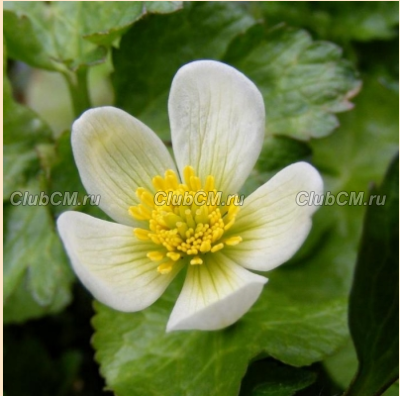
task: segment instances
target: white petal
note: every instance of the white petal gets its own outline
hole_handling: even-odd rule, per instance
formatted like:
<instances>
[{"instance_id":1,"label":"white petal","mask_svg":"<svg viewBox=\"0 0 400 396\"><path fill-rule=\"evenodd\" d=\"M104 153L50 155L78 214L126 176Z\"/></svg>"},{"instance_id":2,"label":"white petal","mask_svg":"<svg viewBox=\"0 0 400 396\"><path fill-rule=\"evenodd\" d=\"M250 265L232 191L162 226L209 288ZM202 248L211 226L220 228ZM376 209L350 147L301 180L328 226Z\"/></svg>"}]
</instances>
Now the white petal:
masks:
<instances>
[{"instance_id":1,"label":"white petal","mask_svg":"<svg viewBox=\"0 0 400 396\"><path fill-rule=\"evenodd\" d=\"M179 270L179 267L167 274L161 275L157 270L158 263L154 263L146 257L146 253L154 249L154 243L140 241L133 235L132 228L125 226L100 220L79 212L64 212L57 221L58 230L72 264L74 270L81 281L97 300L117 310L126 312L142 310L157 300L164 291Z\"/></svg>"},{"instance_id":2,"label":"white petal","mask_svg":"<svg viewBox=\"0 0 400 396\"><path fill-rule=\"evenodd\" d=\"M111 107L103 107L86 111L73 125L72 132L72 144L75 160L83 183L88 193L101 196L100 203L101 209L117 222L128 225L133 225L137 224L128 213L128 208L138 202L135 192L138 187L145 187L152 190L151 179L158 174L163 174L168 169L176 170L173 161L162 141L145 125L124 111Z\"/></svg>"},{"instance_id":3,"label":"white petal","mask_svg":"<svg viewBox=\"0 0 400 396\"><path fill-rule=\"evenodd\" d=\"M239 266L222 254L218 253L209 256L207 263L200 265L189 265L187 276L181 293L175 305L167 325L167 331L196 329L201 330L216 330L224 328L232 324L242 317L251 307L258 298L266 282L267 278L252 273Z\"/></svg>"},{"instance_id":4,"label":"white petal","mask_svg":"<svg viewBox=\"0 0 400 396\"><path fill-rule=\"evenodd\" d=\"M216 188L227 193L237 193L255 164L261 150L265 129L265 111L262 97L256 86L246 77L234 68L216 61L195 61L184 66L178 71L173 81L169 98L169 111L173 148L180 173L185 166L190 165L198 172L202 181L210 174L216 178Z\"/></svg>"},{"instance_id":5,"label":"white petal","mask_svg":"<svg viewBox=\"0 0 400 396\"><path fill-rule=\"evenodd\" d=\"M323 193L323 182L319 173L315 168L304 162L299 162L285 168L266 183L245 199L243 207L239 212L235 223L228 235L239 235L244 239L239 245L226 247L223 252L246 268L263 271L270 270L289 260L304 242L311 228L311 216L319 207L311 204L303 206L297 204L296 197L299 192L314 192L319 195ZM304 202L304 196L299 201Z\"/></svg>"}]
</instances>

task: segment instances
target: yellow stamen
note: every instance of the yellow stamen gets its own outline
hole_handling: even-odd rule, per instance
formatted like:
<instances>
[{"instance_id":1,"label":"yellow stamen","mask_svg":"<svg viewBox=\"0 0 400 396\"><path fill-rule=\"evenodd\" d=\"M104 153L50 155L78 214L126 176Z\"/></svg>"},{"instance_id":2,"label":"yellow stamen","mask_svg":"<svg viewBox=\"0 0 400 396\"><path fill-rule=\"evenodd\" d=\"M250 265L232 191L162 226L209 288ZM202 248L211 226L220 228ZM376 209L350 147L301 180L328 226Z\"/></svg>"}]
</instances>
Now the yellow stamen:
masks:
<instances>
[{"instance_id":1,"label":"yellow stamen","mask_svg":"<svg viewBox=\"0 0 400 396\"><path fill-rule=\"evenodd\" d=\"M189 228L194 228L196 225L193 218L192 213L190 209L186 209L185 212L186 222Z\"/></svg>"},{"instance_id":2,"label":"yellow stamen","mask_svg":"<svg viewBox=\"0 0 400 396\"><path fill-rule=\"evenodd\" d=\"M191 176L190 179L190 183L193 189L193 190L198 191L201 189L201 183L199 177Z\"/></svg>"},{"instance_id":3,"label":"yellow stamen","mask_svg":"<svg viewBox=\"0 0 400 396\"><path fill-rule=\"evenodd\" d=\"M179 253L175 252L169 252L168 251L167 256L174 261L180 260L181 256Z\"/></svg>"},{"instance_id":4,"label":"yellow stamen","mask_svg":"<svg viewBox=\"0 0 400 396\"><path fill-rule=\"evenodd\" d=\"M227 223L224 227L225 232L226 231L229 230L234 223L235 221L235 219L233 219Z\"/></svg>"},{"instance_id":5,"label":"yellow stamen","mask_svg":"<svg viewBox=\"0 0 400 396\"><path fill-rule=\"evenodd\" d=\"M203 253L207 252L211 250L211 243L207 240L205 241L203 241L200 248L200 251Z\"/></svg>"},{"instance_id":6,"label":"yellow stamen","mask_svg":"<svg viewBox=\"0 0 400 396\"><path fill-rule=\"evenodd\" d=\"M208 176L207 176L205 185L204 190L207 192L213 191L214 189L214 177L210 175Z\"/></svg>"},{"instance_id":7,"label":"yellow stamen","mask_svg":"<svg viewBox=\"0 0 400 396\"><path fill-rule=\"evenodd\" d=\"M135 219L141 221L150 219L148 217L141 211L139 206L135 207L133 207L133 206L129 208L129 212Z\"/></svg>"},{"instance_id":8,"label":"yellow stamen","mask_svg":"<svg viewBox=\"0 0 400 396\"><path fill-rule=\"evenodd\" d=\"M203 261L200 257L196 256L198 257L193 258L190 262L191 265L200 265L204 262Z\"/></svg>"},{"instance_id":9,"label":"yellow stamen","mask_svg":"<svg viewBox=\"0 0 400 396\"><path fill-rule=\"evenodd\" d=\"M150 260L155 261L160 261L164 258L164 254L162 252L158 251L155 251L147 253L147 256Z\"/></svg>"},{"instance_id":10,"label":"yellow stamen","mask_svg":"<svg viewBox=\"0 0 400 396\"><path fill-rule=\"evenodd\" d=\"M186 233L188 229L188 227L186 223L182 222L177 222L176 225L179 233L182 238L185 238Z\"/></svg>"},{"instance_id":11,"label":"yellow stamen","mask_svg":"<svg viewBox=\"0 0 400 396\"><path fill-rule=\"evenodd\" d=\"M186 185L191 189L194 190L191 188L191 184L190 181L191 177L195 175L195 173L193 167L189 166L185 167L183 172L184 176L184 180Z\"/></svg>"},{"instance_id":12,"label":"yellow stamen","mask_svg":"<svg viewBox=\"0 0 400 396\"><path fill-rule=\"evenodd\" d=\"M144 229L137 228L135 229L134 230L134 234L139 240L146 241L150 239L149 236L149 231Z\"/></svg>"},{"instance_id":13,"label":"yellow stamen","mask_svg":"<svg viewBox=\"0 0 400 396\"><path fill-rule=\"evenodd\" d=\"M171 189L176 190L178 189L178 185L179 185L177 176L173 170L167 170L165 173L165 178L167 182Z\"/></svg>"},{"instance_id":14,"label":"yellow stamen","mask_svg":"<svg viewBox=\"0 0 400 396\"><path fill-rule=\"evenodd\" d=\"M136 192L136 194L138 197L142 202L144 204L152 208L154 207L154 203L153 196L149 191L143 188L138 188Z\"/></svg>"},{"instance_id":15,"label":"yellow stamen","mask_svg":"<svg viewBox=\"0 0 400 396\"><path fill-rule=\"evenodd\" d=\"M158 175L152 179L152 183L156 190L160 191L164 191L165 189L165 183L164 179L160 176Z\"/></svg>"},{"instance_id":16,"label":"yellow stamen","mask_svg":"<svg viewBox=\"0 0 400 396\"><path fill-rule=\"evenodd\" d=\"M224 243L229 246L234 246L238 244L243 241L242 237L238 236L234 236L225 240Z\"/></svg>"},{"instance_id":17,"label":"yellow stamen","mask_svg":"<svg viewBox=\"0 0 400 396\"><path fill-rule=\"evenodd\" d=\"M224 244L222 243L220 243L212 247L211 252L214 253L224 248Z\"/></svg>"},{"instance_id":18,"label":"yellow stamen","mask_svg":"<svg viewBox=\"0 0 400 396\"><path fill-rule=\"evenodd\" d=\"M162 264L157 267L157 271L162 274L167 274L171 271L173 267L173 263L171 262L167 262Z\"/></svg>"}]
</instances>

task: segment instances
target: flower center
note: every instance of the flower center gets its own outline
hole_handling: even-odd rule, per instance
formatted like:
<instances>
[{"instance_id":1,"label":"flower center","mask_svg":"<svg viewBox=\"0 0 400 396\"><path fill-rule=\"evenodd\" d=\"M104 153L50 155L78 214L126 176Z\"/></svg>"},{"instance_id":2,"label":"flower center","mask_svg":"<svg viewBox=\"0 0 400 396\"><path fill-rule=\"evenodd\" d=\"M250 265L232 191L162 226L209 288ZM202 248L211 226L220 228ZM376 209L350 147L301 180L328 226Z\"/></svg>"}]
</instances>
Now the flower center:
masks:
<instances>
[{"instance_id":1,"label":"flower center","mask_svg":"<svg viewBox=\"0 0 400 396\"><path fill-rule=\"evenodd\" d=\"M188 166L184 168L184 183L180 183L175 171L167 170L164 177L159 175L153 178L152 183L156 191L155 195L145 188L139 187L136 191L136 196L142 201L138 205L130 207L128 212L137 220L146 222L147 227L134 229L135 236L141 240L150 240L156 245L155 250L147 253L147 257L154 261L159 261L158 271L163 274L169 273L177 261L188 257L191 265L201 265L205 254L214 253L222 249L227 245L236 245L243 240L240 236L223 237L225 232L232 226L239 209L238 196L230 196L225 202L221 202L222 194L215 189L213 176L207 176L204 186L196 175L192 167Z\"/></svg>"}]
</instances>

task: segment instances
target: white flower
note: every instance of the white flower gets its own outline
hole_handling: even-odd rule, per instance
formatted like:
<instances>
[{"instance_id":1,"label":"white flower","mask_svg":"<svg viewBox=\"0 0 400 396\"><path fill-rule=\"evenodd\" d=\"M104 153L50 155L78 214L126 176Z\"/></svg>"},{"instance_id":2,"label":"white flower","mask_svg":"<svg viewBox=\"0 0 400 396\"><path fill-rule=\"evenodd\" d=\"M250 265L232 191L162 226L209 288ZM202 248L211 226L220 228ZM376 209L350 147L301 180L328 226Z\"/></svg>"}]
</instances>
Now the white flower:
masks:
<instances>
[{"instance_id":1,"label":"white flower","mask_svg":"<svg viewBox=\"0 0 400 396\"><path fill-rule=\"evenodd\" d=\"M318 172L309 164L301 162L287 167L245 199L243 206L212 206L154 205L154 194L158 191L172 191L178 195L188 191L223 191L224 195L237 193L252 169L259 155L264 139L265 112L262 96L254 84L234 68L215 61L197 61L180 68L173 81L168 106L176 165L164 145L154 132L141 122L123 111L112 107L97 108L86 112L73 124L72 145L75 159L83 183L88 193L101 195L100 207L117 223L106 222L78 212L64 212L58 220L58 229L77 275L97 300L117 310L126 312L142 310L157 300L180 270L187 271L185 283L167 324L167 331L182 329L217 330L232 324L248 311L258 298L268 279L247 270L268 271L287 261L303 243L311 228L311 216L317 207L296 205L296 194L302 190L322 194L322 181Z\"/></svg>"}]
</instances>

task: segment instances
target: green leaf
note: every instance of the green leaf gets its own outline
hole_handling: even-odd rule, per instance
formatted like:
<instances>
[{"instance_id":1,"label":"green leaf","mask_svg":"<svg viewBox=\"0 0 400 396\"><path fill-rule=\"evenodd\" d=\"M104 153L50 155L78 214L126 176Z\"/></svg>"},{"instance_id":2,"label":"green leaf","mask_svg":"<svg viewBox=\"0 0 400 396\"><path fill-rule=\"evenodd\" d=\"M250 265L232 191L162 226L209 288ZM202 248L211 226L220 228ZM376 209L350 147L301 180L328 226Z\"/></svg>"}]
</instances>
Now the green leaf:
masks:
<instances>
[{"instance_id":1,"label":"green leaf","mask_svg":"<svg viewBox=\"0 0 400 396\"><path fill-rule=\"evenodd\" d=\"M348 100L357 93L360 87L360 82L352 65L347 61L343 59L341 49L334 44L326 42L314 41L306 31L283 27L275 28L265 33L261 26L255 26L243 35L234 40L229 48L224 60L241 70L245 75L252 79L263 94L267 116L266 130L268 135L287 135L304 141L312 137L322 137L331 133L338 125L338 121L334 113L349 110L354 106Z\"/></svg>"},{"instance_id":2,"label":"green leaf","mask_svg":"<svg viewBox=\"0 0 400 396\"><path fill-rule=\"evenodd\" d=\"M3 14L3 32L5 37L10 58L21 60L30 65L36 67L51 70L63 71L65 69L57 61L58 57L57 54L56 43L52 40L52 36L47 32L51 24L51 19L45 14L48 8L43 1L30 2L26 1L9 1L4 3Z\"/></svg>"},{"instance_id":3,"label":"green leaf","mask_svg":"<svg viewBox=\"0 0 400 396\"><path fill-rule=\"evenodd\" d=\"M280 170L287 166L300 160L311 159L311 148L304 142L282 136L275 136L273 137L268 137L265 141L257 163L257 169L263 172L268 172Z\"/></svg>"},{"instance_id":4,"label":"green leaf","mask_svg":"<svg viewBox=\"0 0 400 396\"><path fill-rule=\"evenodd\" d=\"M344 390L348 387L356 371L357 365L357 359L354 347L350 338L346 342L336 353L329 357L324 361L324 366L332 379L332 380Z\"/></svg>"},{"instance_id":5,"label":"green leaf","mask_svg":"<svg viewBox=\"0 0 400 396\"><path fill-rule=\"evenodd\" d=\"M12 192L22 189L31 175L36 173L39 169L39 162L36 150L39 145L51 143L51 132L48 126L30 109L17 103L13 99L11 89L8 79L4 76L3 97L3 111L4 115L3 124L4 131L3 138L3 153L4 157L3 162L4 170L3 201L9 199Z\"/></svg>"},{"instance_id":6,"label":"green leaf","mask_svg":"<svg viewBox=\"0 0 400 396\"><path fill-rule=\"evenodd\" d=\"M363 90L355 102L355 109L341 117L341 128L334 134L326 139L310 142L314 154L313 161L322 168L326 175L327 189L336 192L343 190L351 191L356 190L368 192L368 183L372 181L377 183L381 181L391 159L398 150L398 95L381 84L377 78L373 76L363 81Z\"/></svg>"},{"instance_id":7,"label":"green leaf","mask_svg":"<svg viewBox=\"0 0 400 396\"><path fill-rule=\"evenodd\" d=\"M41 189L39 184L33 179L27 189L21 192L20 204L17 206L7 205L5 211L4 272L3 294L4 302L4 322L20 321L47 313L57 311L69 303L71 298L70 285L73 278L71 271L67 263L63 248L55 230L48 206L41 205L39 199L29 206L29 198L26 198L28 205L23 203L25 194L39 197Z\"/></svg>"},{"instance_id":8,"label":"green leaf","mask_svg":"<svg viewBox=\"0 0 400 396\"><path fill-rule=\"evenodd\" d=\"M296 392L305 388L312 384L316 379L315 373L301 369L294 368L289 366L283 365L269 359L265 359L250 366L249 371L243 381L240 391L240 396L290 396L295 395Z\"/></svg>"},{"instance_id":9,"label":"green leaf","mask_svg":"<svg viewBox=\"0 0 400 396\"><path fill-rule=\"evenodd\" d=\"M180 9L182 6L182 1L156 1L136 2L116 2L112 3L104 2L99 11L99 5L95 3L84 3L85 12L91 13L91 21L90 19L91 30L96 32L87 34L83 37L88 40L99 45L111 45L114 41L125 33L131 26L135 22L148 13L162 14L171 13Z\"/></svg>"},{"instance_id":10,"label":"green leaf","mask_svg":"<svg viewBox=\"0 0 400 396\"><path fill-rule=\"evenodd\" d=\"M197 59L218 59L236 67L254 81L263 94L267 113L267 131L270 135L277 134L292 136L301 139L324 136L330 133L338 124L334 113L352 108L348 100L358 91L360 85L352 65L341 58L341 50L332 43L313 42L309 34L304 31L287 28L279 28L266 32L262 25L258 25L235 4L201 3L185 5L183 12L161 17L151 17L136 24L123 39L119 50L114 53L115 74L113 79L118 106L133 114L150 126L165 139L169 139L169 127L167 111L167 99L172 78L181 65ZM218 19L212 18L217 13Z\"/></svg>"},{"instance_id":11,"label":"green leaf","mask_svg":"<svg viewBox=\"0 0 400 396\"><path fill-rule=\"evenodd\" d=\"M367 196L368 188L371 182L380 183L391 158L398 150L398 96L384 86L374 76L364 80L364 87L356 101L355 110L340 117L341 127L332 135L325 139L312 142L313 162L324 172L325 190L336 194L341 191L363 193ZM349 294L357 253L363 218L366 207L362 201L361 205L323 206L316 214L312 231L308 240L297 256L298 260L307 259L307 268L314 268L313 273L323 283L322 290L326 293ZM351 369L351 354L344 351L342 356L327 362L330 372L335 372L334 379L343 387L347 386L350 378L357 368ZM293 277L294 289L298 281ZM315 290L315 298L318 298L318 290Z\"/></svg>"},{"instance_id":12,"label":"green leaf","mask_svg":"<svg viewBox=\"0 0 400 396\"><path fill-rule=\"evenodd\" d=\"M399 171L398 156L396 156L381 187L372 189L371 194L386 198L385 205L379 205L375 200L373 205L368 207L363 233L360 251L357 263L350 297L349 320L350 330L357 353L359 364L358 372L346 395L374 396L382 394L385 389L398 378L399 372L398 354L399 344L398 326L399 320L398 314L399 310L399 286L398 282L399 272L398 264L399 260L398 242L399 238L399 181Z\"/></svg>"},{"instance_id":13,"label":"green leaf","mask_svg":"<svg viewBox=\"0 0 400 396\"><path fill-rule=\"evenodd\" d=\"M345 335L345 305L343 300L330 300L317 302L307 299L308 274L297 268L297 272L304 282L303 300L299 301L296 295L291 293L291 286L288 282L283 289L285 274L276 270L262 296L250 312L234 325L222 331L208 332L194 331L165 333L166 323L179 289L176 281L162 298L150 308L138 313L120 313L96 302L95 306L97 314L92 321L96 330L93 343L97 351L96 358L101 365L101 372L106 377L108 386L120 396L126 395L161 394L166 395L187 394L194 395L217 394L221 396L237 394L243 376L250 360L261 353L267 354L288 364L298 366L310 364L321 359L329 354L342 342ZM278 287L274 280L279 277L283 280Z\"/></svg>"},{"instance_id":14,"label":"green leaf","mask_svg":"<svg viewBox=\"0 0 400 396\"><path fill-rule=\"evenodd\" d=\"M398 396L399 394L399 383L397 382L394 384L389 388L381 395L385 396Z\"/></svg>"},{"instance_id":15,"label":"green leaf","mask_svg":"<svg viewBox=\"0 0 400 396\"><path fill-rule=\"evenodd\" d=\"M68 287L61 283L59 288L55 294L51 303L47 305L40 305L31 293L27 286L28 280L25 276L13 292L3 307L3 323L5 324L22 323L28 320L37 319L47 315L57 314L63 310L71 301L71 294L70 285L72 280L68 268L64 272L68 278ZM63 279L63 282L67 282L67 279Z\"/></svg>"},{"instance_id":16,"label":"green leaf","mask_svg":"<svg viewBox=\"0 0 400 396\"><path fill-rule=\"evenodd\" d=\"M68 3L63 1L47 3L41 2L20 2L13 1L5 3L4 16L4 32L9 50L9 57L21 60L35 67L65 72L69 69L75 70L82 66L92 65L104 61L107 51L105 47L110 45L124 33L137 20L150 11L159 13L172 12L180 8L180 2L168 2L164 4L157 2L149 5L148 2L118 2L114 3L102 2L85 2L81 1Z\"/></svg>"},{"instance_id":17,"label":"green leaf","mask_svg":"<svg viewBox=\"0 0 400 396\"><path fill-rule=\"evenodd\" d=\"M384 39L389 39L396 36L399 19L399 6L398 2L387 1L377 2L363 2L349 1L344 3L330 2L321 2L303 1L298 3L296 7L292 7L292 3L284 1L270 1L266 2L258 2L252 3L253 12L258 16L262 15L270 25L272 24L284 22L294 26L304 27L310 29L322 38L337 41L342 41L357 40L362 41Z\"/></svg>"},{"instance_id":18,"label":"green leaf","mask_svg":"<svg viewBox=\"0 0 400 396\"><path fill-rule=\"evenodd\" d=\"M119 49L114 51L113 55L115 72L113 76L113 83L116 93L116 105L138 117L164 138L169 140L169 124L167 110L167 102L168 94L173 77L179 68L186 63L196 59L221 59L226 51L229 44L235 36L242 33L254 23L253 19L244 12L242 7L229 2L184 2L184 7L182 11L170 15L156 16L151 16L136 23L128 33L122 38Z\"/></svg>"},{"instance_id":19,"label":"green leaf","mask_svg":"<svg viewBox=\"0 0 400 396\"><path fill-rule=\"evenodd\" d=\"M295 395L296 391L303 389L312 384L313 380L313 376L309 376L303 377L303 375L298 375L295 371L291 370L283 371L282 372L276 371L269 372L268 375L270 377L270 381L258 387L252 392L251 396L291 396ZM284 382L289 377L289 381Z\"/></svg>"},{"instance_id":20,"label":"green leaf","mask_svg":"<svg viewBox=\"0 0 400 396\"><path fill-rule=\"evenodd\" d=\"M398 150L398 96L383 86L374 77L364 81L364 87L356 102L355 110L340 116L341 126L334 134L324 139L314 140L310 143L313 153L312 162L322 173L324 180L324 190L334 195L343 191L349 193L364 193L366 198L370 182L380 183L382 179L389 162ZM305 266L319 283L310 286L308 291L318 300L322 295L331 296L347 296L350 290L354 266L356 261L358 244L361 233L362 221L366 207L363 203L356 205L326 205L320 208L314 217L312 231L306 243L290 263L305 262ZM292 274L291 265L286 265L287 277L291 278L293 290L300 296L304 290L295 273Z\"/></svg>"},{"instance_id":21,"label":"green leaf","mask_svg":"<svg viewBox=\"0 0 400 396\"><path fill-rule=\"evenodd\" d=\"M311 150L307 143L302 141L283 136L268 136L265 140L257 163L250 176L242 187L240 193L248 196L267 180L274 176L278 171L289 165L299 161L311 161Z\"/></svg>"},{"instance_id":22,"label":"green leaf","mask_svg":"<svg viewBox=\"0 0 400 396\"><path fill-rule=\"evenodd\" d=\"M324 366L334 382L344 390L349 386L354 376L354 374L357 370L357 357L355 349L350 337L349 338L345 345L334 354L326 359L324 362ZM399 386L398 382L387 389L383 394L383 396L399 396Z\"/></svg>"},{"instance_id":23,"label":"green leaf","mask_svg":"<svg viewBox=\"0 0 400 396\"><path fill-rule=\"evenodd\" d=\"M46 191L42 169L45 175L49 170L50 164L43 161L42 154L53 151L51 132L47 125L30 109L15 102L12 97L11 86L5 77L4 80L4 199L8 201L5 206L3 291L4 309L4 322L19 322L46 314L59 311L69 303L71 298L70 286L73 278L65 257L61 243L55 231L54 222L47 205L41 205L39 201L29 204L29 198L24 205L24 194L37 195Z\"/></svg>"}]
</instances>

